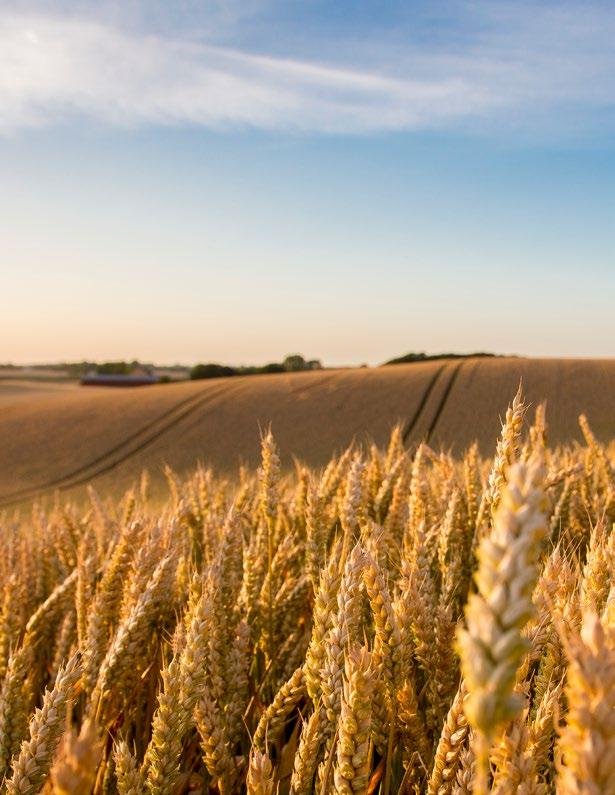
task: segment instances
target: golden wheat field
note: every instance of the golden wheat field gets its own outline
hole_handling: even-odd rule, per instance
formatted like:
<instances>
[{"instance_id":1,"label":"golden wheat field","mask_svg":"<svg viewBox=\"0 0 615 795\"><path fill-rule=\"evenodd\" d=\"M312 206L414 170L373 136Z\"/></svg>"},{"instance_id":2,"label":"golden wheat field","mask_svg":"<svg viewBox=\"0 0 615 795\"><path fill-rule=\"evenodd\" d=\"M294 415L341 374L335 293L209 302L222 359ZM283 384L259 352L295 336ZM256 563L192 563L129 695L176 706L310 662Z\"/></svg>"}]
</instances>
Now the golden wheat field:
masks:
<instances>
[{"instance_id":1,"label":"golden wheat field","mask_svg":"<svg viewBox=\"0 0 615 795\"><path fill-rule=\"evenodd\" d=\"M73 498L92 482L101 491L118 497L147 468L151 475L153 493L164 487L163 467L168 464L183 477L201 460L223 475L234 477L240 464L257 467L259 452L259 428L272 426L279 446L283 471L293 468L293 456L312 467L321 467L352 442L385 446L392 426L400 422L405 446L413 446L425 439L435 449L451 449L458 455L477 440L481 454L491 456L508 402L522 379L527 400L534 405L545 400L548 406L550 441L556 444L582 440L576 417L585 412L598 439L604 441L615 437L615 419L610 396L615 393L615 361L504 358L439 361L374 368L323 371L229 378L154 386L132 391L48 383L0 381L0 509L60 490Z\"/></svg>"},{"instance_id":2,"label":"golden wheat field","mask_svg":"<svg viewBox=\"0 0 615 795\"><path fill-rule=\"evenodd\" d=\"M318 469L299 464L285 472L274 435L264 428L259 468L243 467L237 481L203 466L182 477L167 469L168 496L162 509L152 501L147 476L140 477L120 501L91 486L86 506L58 498L48 510L35 503L29 516L2 515L4 550L0 563L0 778L5 793L233 794L470 793L615 793L615 499L612 450L598 441L584 415L579 419L581 442L553 446L543 404L529 410L519 390L508 409L490 458L474 445L453 455L425 442L407 448L399 425L382 446L353 444Z\"/></svg>"}]
</instances>

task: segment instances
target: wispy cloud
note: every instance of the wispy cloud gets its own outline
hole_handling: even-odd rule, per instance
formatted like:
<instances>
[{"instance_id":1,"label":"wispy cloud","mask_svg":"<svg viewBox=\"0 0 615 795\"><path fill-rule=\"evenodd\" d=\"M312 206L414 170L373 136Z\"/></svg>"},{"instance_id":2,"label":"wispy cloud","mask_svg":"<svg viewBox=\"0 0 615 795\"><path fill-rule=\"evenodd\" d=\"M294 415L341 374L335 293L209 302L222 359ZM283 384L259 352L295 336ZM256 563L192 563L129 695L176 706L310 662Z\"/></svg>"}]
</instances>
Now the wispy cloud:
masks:
<instances>
[{"instance_id":1,"label":"wispy cloud","mask_svg":"<svg viewBox=\"0 0 615 795\"><path fill-rule=\"evenodd\" d=\"M0 129L7 131L64 122L83 117L114 125L197 125L213 128L243 126L274 130L365 133L372 131L406 130L495 123L521 115L530 120L543 120L547 115L610 110L615 106L614 59L610 45L615 28L612 12L582 14L564 6L518 15L519 5L497 12L481 6L483 27L462 45L452 38L431 47L429 42L383 45L388 57L374 58L375 42L366 42L364 57L356 44L354 60L340 56L337 63L328 46L326 59L283 57L274 42L268 54L247 52L173 33L151 33L82 14L60 15L49 12L0 12Z\"/></svg>"}]
</instances>

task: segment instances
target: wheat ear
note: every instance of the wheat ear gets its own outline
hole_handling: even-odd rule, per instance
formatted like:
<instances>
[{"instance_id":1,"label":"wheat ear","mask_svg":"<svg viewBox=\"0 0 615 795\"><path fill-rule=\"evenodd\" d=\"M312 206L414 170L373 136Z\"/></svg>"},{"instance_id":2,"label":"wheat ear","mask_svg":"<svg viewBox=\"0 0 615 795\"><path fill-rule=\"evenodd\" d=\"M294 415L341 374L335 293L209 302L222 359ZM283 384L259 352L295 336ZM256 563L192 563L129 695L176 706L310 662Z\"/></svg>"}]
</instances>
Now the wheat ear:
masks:
<instances>
[{"instance_id":1,"label":"wheat ear","mask_svg":"<svg viewBox=\"0 0 615 795\"><path fill-rule=\"evenodd\" d=\"M41 789L49 773L54 755L66 726L66 712L68 703L72 697L81 672L78 656L74 656L58 673L53 689L45 693L41 708L37 709L29 725L30 739L23 742L19 755L13 766L13 775L6 785L9 795L33 795Z\"/></svg>"},{"instance_id":2,"label":"wheat ear","mask_svg":"<svg viewBox=\"0 0 615 795\"><path fill-rule=\"evenodd\" d=\"M478 551L479 567L475 577L477 592L471 595L466 608L466 628L458 632L458 645L463 675L469 692L464 709L470 723L477 733L477 792L486 791L488 748L497 729L517 715L523 704L522 699L513 691L517 672L527 648L527 642L521 633L534 612L532 593L538 578L538 560L541 543L548 531L544 513L545 499L542 484L544 477L543 467L537 459L526 464L518 463L507 469L507 484L503 489L491 533L483 538Z\"/></svg>"}]
</instances>

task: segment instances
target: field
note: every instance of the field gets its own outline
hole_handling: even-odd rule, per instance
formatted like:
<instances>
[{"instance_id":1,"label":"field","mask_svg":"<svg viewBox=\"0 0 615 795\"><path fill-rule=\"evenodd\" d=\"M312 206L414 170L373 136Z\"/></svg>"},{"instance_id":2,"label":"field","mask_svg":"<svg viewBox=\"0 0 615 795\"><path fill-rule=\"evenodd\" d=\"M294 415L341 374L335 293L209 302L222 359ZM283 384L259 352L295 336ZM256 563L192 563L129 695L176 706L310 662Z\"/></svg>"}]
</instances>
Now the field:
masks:
<instances>
[{"instance_id":1,"label":"field","mask_svg":"<svg viewBox=\"0 0 615 795\"><path fill-rule=\"evenodd\" d=\"M58 390L58 394L7 398L2 411L7 430L19 418L23 445L37 437L45 463L37 473L67 480L93 475L85 503L57 501L20 519L4 514L4 554L0 563L0 778L7 793L170 795L192 792L231 795L447 793L558 793L615 793L615 483L611 453L582 416L576 442L555 447L546 441L574 438L567 419L586 389L590 410L605 442L609 424L607 392L615 371L610 364L499 362L400 369L190 384L128 394ZM238 478L221 477L209 466L167 474L167 497L152 500L151 481L141 476L120 500L105 486L115 473L130 481L154 455L172 455L188 439L205 459L212 448L227 474L236 462L227 447L234 439L250 461L254 419L273 420L277 437L263 430L257 468L244 466ZM284 468L279 454L282 437L311 464ZM478 445L462 448L475 435L483 446L499 411L503 421L485 458ZM366 427L378 444L342 446ZM527 398L541 390L551 404L528 409ZM529 394L512 396L521 370ZM26 472L13 429L15 466ZM94 425L104 414L108 433L103 440ZM510 408L500 406L499 390L507 389ZM440 443L454 444L454 452L440 451Z\"/></svg>"},{"instance_id":2,"label":"field","mask_svg":"<svg viewBox=\"0 0 615 795\"><path fill-rule=\"evenodd\" d=\"M0 507L23 503L37 495L52 495L57 488L70 494L83 494L83 485L92 482L100 489L118 495L148 468L155 491L164 481L161 473L165 463L181 474L187 472L201 459L223 475L236 475L240 462L254 467L259 457L259 429L271 424L282 453L283 468L291 468L293 456L310 466L320 467L354 440L384 445L394 424L400 421L408 447L426 439L432 447L462 451L476 440L483 455L491 454L505 409L521 378L528 401L534 405L546 399L549 409L549 438L552 445L582 439L576 417L585 411L599 440L615 437L615 416L610 399L615 392L615 361L485 359L426 363L371 369L339 370L190 382L127 390L76 386L68 383L0 381Z\"/></svg>"}]
</instances>

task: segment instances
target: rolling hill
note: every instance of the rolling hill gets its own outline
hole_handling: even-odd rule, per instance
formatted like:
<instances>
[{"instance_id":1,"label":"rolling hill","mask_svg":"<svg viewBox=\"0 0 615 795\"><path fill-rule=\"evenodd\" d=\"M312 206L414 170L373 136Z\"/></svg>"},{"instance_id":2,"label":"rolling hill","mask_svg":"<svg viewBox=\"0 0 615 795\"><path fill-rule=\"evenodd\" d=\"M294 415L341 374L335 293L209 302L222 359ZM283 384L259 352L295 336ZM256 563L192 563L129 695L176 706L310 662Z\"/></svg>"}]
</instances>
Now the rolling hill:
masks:
<instances>
[{"instance_id":1,"label":"rolling hill","mask_svg":"<svg viewBox=\"0 0 615 795\"><path fill-rule=\"evenodd\" d=\"M36 384L0 380L0 507L8 507L57 490L74 492L90 481L113 491L124 490L146 467L157 482L165 462L181 473L202 459L223 473L233 474L241 462L255 464L259 453L259 429L271 423L287 467L294 456L315 467L324 463L334 451L340 451L353 440L384 444L393 424L401 421L409 446L425 438L433 446L460 450L476 439L486 455L493 451L503 414L522 377L527 400L534 404L546 399L550 442L555 444L581 438L576 417L585 411L596 436L605 441L615 436L615 360L557 360L499 358L437 361L375 368L335 370L216 379L120 390L64 384Z\"/></svg>"}]
</instances>

